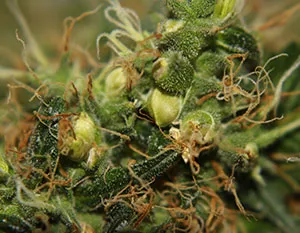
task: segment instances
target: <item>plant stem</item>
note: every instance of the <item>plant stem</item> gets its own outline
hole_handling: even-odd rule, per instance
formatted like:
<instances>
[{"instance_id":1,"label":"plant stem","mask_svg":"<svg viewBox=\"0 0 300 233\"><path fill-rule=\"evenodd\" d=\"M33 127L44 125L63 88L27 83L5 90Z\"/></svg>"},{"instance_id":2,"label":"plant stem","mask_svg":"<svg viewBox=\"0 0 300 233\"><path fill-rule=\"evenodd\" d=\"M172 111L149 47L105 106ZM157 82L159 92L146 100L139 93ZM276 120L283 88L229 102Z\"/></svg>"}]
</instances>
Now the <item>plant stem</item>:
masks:
<instances>
[{"instance_id":1,"label":"plant stem","mask_svg":"<svg viewBox=\"0 0 300 233\"><path fill-rule=\"evenodd\" d=\"M278 127L263 134L258 137L255 141L255 142L259 148L263 148L271 144L284 135L300 127L300 118L297 119L297 120L290 122L290 123L280 127Z\"/></svg>"}]
</instances>

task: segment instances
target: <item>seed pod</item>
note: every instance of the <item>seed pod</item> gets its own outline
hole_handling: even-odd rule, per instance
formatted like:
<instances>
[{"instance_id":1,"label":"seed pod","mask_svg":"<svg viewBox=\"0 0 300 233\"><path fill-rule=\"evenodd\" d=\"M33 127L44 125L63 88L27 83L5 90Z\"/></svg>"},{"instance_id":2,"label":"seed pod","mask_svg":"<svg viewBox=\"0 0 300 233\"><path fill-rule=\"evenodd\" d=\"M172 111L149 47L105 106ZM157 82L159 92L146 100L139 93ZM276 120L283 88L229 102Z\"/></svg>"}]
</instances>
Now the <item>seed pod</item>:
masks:
<instances>
[{"instance_id":1,"label":"seed pod","mask_svg":"<svg viewBox=\"0 0 300 233\"><path fill-rule=\"evenodd\" d=\"M123 72L123 69L121 68L116 68L108 74L108 75L105 82L105 88L107 96L112 97L117 96L120 92L121 90L125 88L126 84L126 78Z\"/></svg>"},{"instance_id":2,"label":"seed pod","mask_svg":"<svg viewBox=\"0 0 300 233\"><path fill-rule=\"evenodd\" d=\"M96 139L96 127L94 123L91 119L86 113L82 112L79 116L72 119L72 126L74 135L70 135L65 138L62 138L63 141L60 147L60 154L67 156L72 160L76 161L80 161L84 160L88 157L88 153Z\"/></svg>"},{"instance_id":3,"label":"seed pod","mask_svg":"<svg viewBox=\"0 0 300 233\"><path fill-rule=\"evenodd\" d=\"M171 96L163 93L157 89L155 89L150 96L148 104L148 109L150 113L150 114L154 119L157 125L161 127L167 126L168 125L172 123L178 116L180 112L181 108L181 98L176 96Z\"/></svg>"},{"instance_id":4,"label":"seed pod","mask_svg":"<svg viewBox=\"0 0 300 233\"><path fill-rule=\"evenodd\" d=\"M193 75L194 71L192 66L187 58L186 58L179 52L171 52L167 52L154 63L152 71L153 77L158 88L159 88L165 92L173 95L177 95L184 94L186 90L190 87L193 79Z\"/></svg>"},{"instance_id":5,"label":"seed pod","mask_svg":"<svg viewBox=\"0 0 300 233\"><path fill-rule=\"evenodd\" d=\"M181 134L183 138L191 140L191 138L200 144L204 144L211 141L214 138L215 134L215 122L213 116L209 113L205 111L201 110L197 110L192 112L191 112L184 117L181 124L180 128Z\"/></svg>"},{"instance_id":6,"label":"seed pod","mask_svg":"<svg viewBox=\"0 0 300 233\"><path fill-rule=\"evenodd\" d=\"M225 29L218 32L216 42L217 46L222 50L226 51L228 53L234 53L247 54L248 69L249 68L254 68L259 64L260 60L260 54L256 39L250 34L241 28L235 27L230 27Z\"/></svg>"}]
</instances>

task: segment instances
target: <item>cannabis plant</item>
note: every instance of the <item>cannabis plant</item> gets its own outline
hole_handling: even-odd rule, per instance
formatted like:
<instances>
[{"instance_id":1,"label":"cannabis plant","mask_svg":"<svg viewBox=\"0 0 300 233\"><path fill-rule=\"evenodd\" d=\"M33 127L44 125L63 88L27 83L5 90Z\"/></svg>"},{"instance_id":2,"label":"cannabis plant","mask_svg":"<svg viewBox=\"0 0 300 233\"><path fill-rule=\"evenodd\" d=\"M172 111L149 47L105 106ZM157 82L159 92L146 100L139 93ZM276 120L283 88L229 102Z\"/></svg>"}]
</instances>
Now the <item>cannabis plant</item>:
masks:
<instances>
[{"instance_id":1,"label":"cannabis plant","mask_svg":"<svg viewBox=\"0 0 300 233\"><path fill-rule=\"evenodd\" d=\"M143 30L138 16L134 11L122 7L117 0L108 0L109 5L101 6L76 18L67 18L64 39L64 49L58 62L51 62L35 41L15 0L7 1L9 7L19 22L22 30L16 33L16 38L23 48L23 61L28 71L1 68L1 77L5 77L9 90L8 96L2 97L1 112L2 132L0 170L0 232L108 232L207 232L298 232L300 227L300 189L299 148L300 137L299 88L300 44L291 44L284 53L277 54L263 53L264 45L259 43L259 33L250 31L240 14L242 7L242 0L165 0L165 15L161 17L155 31ZM80 69L74 47L69 42L74 23L98 11L104 11L107 21L118 27L109 33L102 33L96 38L98 62L85 52L87 69ZM112 49L112 56L106 61L102 51L104 42Z\"/></svg>"}]
</instances>

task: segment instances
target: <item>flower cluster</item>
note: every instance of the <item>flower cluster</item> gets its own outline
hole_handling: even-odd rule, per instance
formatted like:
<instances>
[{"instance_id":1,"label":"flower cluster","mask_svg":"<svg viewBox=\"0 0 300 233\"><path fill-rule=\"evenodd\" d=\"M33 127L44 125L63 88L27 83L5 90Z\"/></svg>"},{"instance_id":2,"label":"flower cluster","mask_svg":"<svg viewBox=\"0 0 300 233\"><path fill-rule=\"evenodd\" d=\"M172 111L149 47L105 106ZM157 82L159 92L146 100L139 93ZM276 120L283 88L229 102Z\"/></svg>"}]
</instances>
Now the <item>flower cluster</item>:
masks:
<instances>
[{"instance_id":1,"label":"flower cluster","mask_svg":"<svg viewBox=\"0 0 300 233\"><path fill-rule=\"evenodd\" d=\"M300 65L300 56L296 57L289 68L275 79L271 80L268 69L270 65L285 55L279 55L268 60L263 57L256 34L248 30L239 16L243 5L241 0L165 0L166 15L155 32L143 31L139 18L134 11L122 7L117 0L108 0L109 4L104 11L106 19L118 28L109 33L102 33L96 38L98 59L102 59L103 40L112 50L114 56L103 66L96 65L88 75L78 68L69 40L70 34L76 22L96 11L87 12L76 18L69 18L71 24L66 26L65 49L58 66L54 66L45 58L32 37L28 37L35 52L31 51L38 64L32 68L26 53L30 49L17 32L17 38L24 48L24 61L28 69L24 83L20 81L10 85L11 90L21 88L34 94L31 100L38 99L39 105L25 104L12 133L6 135L4 156L0 158L0 232L149 232L240 232L257 227L254 222L248 223L248 218L266 219L284 232L296 232L298 222L283 207L282 196L269 200L268 195L277 187L271 176L278 173L280 177L279 187L284 179L289 185L289 202L298 204L299 176L293 180L276 160L275 149L270 150L270 146L300 127L299 114L293 105L287 110L280 103L281 97L298 95L290 90L286 91L283 84L293 79L293 75ZM13 13L21 14L15 3L9 3ZM10 94L9 101L15 104L21 101L14 95ZM283 113L290 114L283 122L279 121ZM28 27L24 27L25 34L30 35ZM25 26L23 17L19 17L21 23Z\"/></svg>"}]
</instances>

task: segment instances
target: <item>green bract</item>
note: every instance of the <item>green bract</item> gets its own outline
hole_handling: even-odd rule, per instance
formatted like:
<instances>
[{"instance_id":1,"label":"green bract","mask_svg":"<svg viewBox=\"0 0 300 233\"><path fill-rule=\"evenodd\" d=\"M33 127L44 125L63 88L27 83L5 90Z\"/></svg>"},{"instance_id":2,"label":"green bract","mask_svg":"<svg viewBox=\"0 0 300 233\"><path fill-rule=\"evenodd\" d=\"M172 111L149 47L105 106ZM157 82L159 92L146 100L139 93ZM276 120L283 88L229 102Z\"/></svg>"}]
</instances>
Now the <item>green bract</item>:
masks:
<instances>
[{"instance_id":1,"label":"green bract","mask_svg":"<svg viewBox=\"0 0 300 233\"><path fill-rule=\"evenodd\" d=\"M197 18L207 17L213 13L215 5L215 0L197 0L185 1L171 0L167 0L167 6L170 11L172 17L174 15L175 17L180 18L188 19L189 20Z\"/></svg>"},{"instance_id":2,"label":"green bract","mask_svg":"<svg viewBox=\"0 0 300 233\"><path fill-rule=\"evenodd\" d=\"M159 41L158 48L162 51L170 51L168 50L180 52L186 57L190 60L194 60L199 54L202 50L208 47L208 42L210 37L209 35L205 36L200 33L196 30L192 29L191 30L185 29L174 32L164 33L163 32L163 37Z\"/></svg>"},{"instance_id":3,"label":"green bract","mask_svg":"<svg viewBox=\"0 0 300 233\"><path fill-rule=\"evenodd\" d=\"M225 29L218 32L217 36L216 43L218 47L230 54L245 54L248 61L251 65L251 66L255 68L260 61L260 53L258 47L257 42L254 37L243 29L238 27L230 27Z\"/></svg>"},{"instance_id":4,"label":"green bract","mask_svg":"<svg viewBox=\"0 0 300 233\"><path fill-rule=\"evenodd\" d=\"M219 54L215 52L211 51L209 51L201 54L197 59L195 64L196 68L196 69L202 76L207 77L215 76L219 76L223 75L225 66L226 64L225 55Z\"/></svg>"},{"instance_id":5,"label":"green bract","mask_svg":"<svg viewBox=\"0 0 300 233\"><path fill-rule=\"evenodd\" d=\"M187 58L183 56L180 52L175 52L171 51L163 54L163 56L156 61L153 65L152 73L155 83L159 89L166 93L171 94L177 95L184 94L191 85L192 84L194 71L192 66Z\"/></svg>"}]
</instances>

